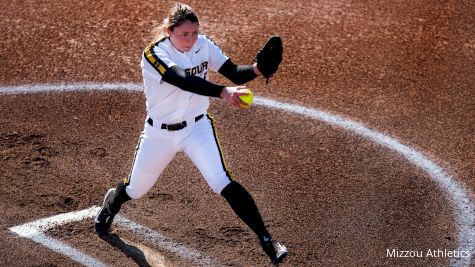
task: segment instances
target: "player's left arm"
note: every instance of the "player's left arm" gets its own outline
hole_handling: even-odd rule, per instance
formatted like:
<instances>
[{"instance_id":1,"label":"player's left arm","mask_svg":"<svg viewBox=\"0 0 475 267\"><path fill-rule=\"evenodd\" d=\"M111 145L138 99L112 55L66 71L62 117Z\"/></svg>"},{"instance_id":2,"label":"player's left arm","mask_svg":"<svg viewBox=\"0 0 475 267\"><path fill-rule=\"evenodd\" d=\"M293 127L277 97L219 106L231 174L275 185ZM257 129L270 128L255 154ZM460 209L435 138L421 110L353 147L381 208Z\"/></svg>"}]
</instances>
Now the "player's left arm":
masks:
<instances>
[{"instance_id":1,"label":"player's left arm","mask_svg":"<svg viewBox=\"0 0 475 267\"><path fill-rule=\"evenodd\" d=\"M229 58L221 67L218 72L227 78L232 82L239 85L244 84L252 80L258 76L259 72L257 68L256 64L244 65L237 65Z\"/></svg>"}]
</instances>

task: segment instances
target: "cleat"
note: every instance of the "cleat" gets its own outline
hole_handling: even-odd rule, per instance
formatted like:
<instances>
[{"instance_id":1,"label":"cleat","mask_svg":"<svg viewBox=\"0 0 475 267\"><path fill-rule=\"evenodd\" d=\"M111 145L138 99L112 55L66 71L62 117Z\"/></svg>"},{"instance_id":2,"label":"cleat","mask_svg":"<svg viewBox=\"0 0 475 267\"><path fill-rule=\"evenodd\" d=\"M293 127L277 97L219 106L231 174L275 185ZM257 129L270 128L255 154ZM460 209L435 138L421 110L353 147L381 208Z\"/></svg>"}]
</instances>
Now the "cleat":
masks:
<instances>
[{"instance_id":1,"label":"cleat","mask_svg":"<svg viewBox=\"0 0 475 267\"><path fill-rule=\"evenodd\" d=\"M111 227L111 225L116 214L114 214L109 210L109 206L116 193L116 189L114 188L110 188L112 189L109 189L105 196L102 207L101 208L97 214L95 218L95 225L96 233L100 236L107 235Z\"/></svg>"},{"instance_id":2,"label":"cleat","mask_svg":"<svg viewBox=\"0 0 475 267\"><path fill-rule=\"evenodd\" d=\"M264 251L270 258L272 263L275 264L281 263L285 258L287 256L288 252L285 246L280 244L279 242L270 238L267 239L260 242L261 245Z\"/></svg>"}]
</instances>

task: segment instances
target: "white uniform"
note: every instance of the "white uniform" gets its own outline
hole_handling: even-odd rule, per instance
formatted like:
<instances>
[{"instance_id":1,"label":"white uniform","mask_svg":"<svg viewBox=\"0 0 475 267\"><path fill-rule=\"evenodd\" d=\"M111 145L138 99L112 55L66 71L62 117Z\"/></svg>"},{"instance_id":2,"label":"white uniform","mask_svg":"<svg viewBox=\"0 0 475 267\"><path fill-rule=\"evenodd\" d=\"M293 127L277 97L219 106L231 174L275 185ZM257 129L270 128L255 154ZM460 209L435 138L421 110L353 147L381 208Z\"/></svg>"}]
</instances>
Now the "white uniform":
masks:
<instances>
[{"instance_id":1,"label":"white uniform","mask_svg":"<svg viewBox=\"0 0 475 267\"><path fill-rule=\"evenodd\" d=\"M231 182L232 177L225 164L219 145L213 121L206 113L209 106L209 97L186 91L162 80L162 76L167 69L177 65L182 68L188 73L206 79L209 69L216 72L229 58L210 39L200 34L192 49L188 52L181 52L174 47L168 38L164 37L158 39L145 49L141 64L145 89L146 105L148 116L137 149L131 173L126 181L126 189L127 195L134 199L139 198L149 191L165 168L175 156L177 152L185 152L196 165L214 192L219 193ZM169 132L165 125L171 125L186 122L186 128Z\"/></svg>"}]
</instances>

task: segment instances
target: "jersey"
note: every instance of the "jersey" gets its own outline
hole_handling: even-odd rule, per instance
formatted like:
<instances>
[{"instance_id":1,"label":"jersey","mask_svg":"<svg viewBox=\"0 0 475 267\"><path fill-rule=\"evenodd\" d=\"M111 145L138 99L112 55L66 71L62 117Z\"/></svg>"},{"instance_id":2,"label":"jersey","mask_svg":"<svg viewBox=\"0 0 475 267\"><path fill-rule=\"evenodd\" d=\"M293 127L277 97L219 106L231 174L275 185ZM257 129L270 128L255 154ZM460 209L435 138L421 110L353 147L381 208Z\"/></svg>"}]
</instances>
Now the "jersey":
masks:
<instances>
[{"instance_id":1,"label":"jersey","mask_svg":"<svg viewBox=\"0 0 475 267\"><path fill-rule=\"evenodd\" d=\"M229 59L216 44L207 37L201 34L190 51L186 52L181 52L173 46L168 37L163 36L159 38L146 48L143 54L141 62L142 73L144 82L146 101L146 108L149 117L158 122L167 124L179 122L201 114L206 114L209 106L209 97L185 91L173 85L162 80L163 74L170 68L176 65L184 69L187 75L193 75L198 76L204 79L208 79L208 71L213 71L217 72L224 63Z\"/></svg>"}]
</instances>

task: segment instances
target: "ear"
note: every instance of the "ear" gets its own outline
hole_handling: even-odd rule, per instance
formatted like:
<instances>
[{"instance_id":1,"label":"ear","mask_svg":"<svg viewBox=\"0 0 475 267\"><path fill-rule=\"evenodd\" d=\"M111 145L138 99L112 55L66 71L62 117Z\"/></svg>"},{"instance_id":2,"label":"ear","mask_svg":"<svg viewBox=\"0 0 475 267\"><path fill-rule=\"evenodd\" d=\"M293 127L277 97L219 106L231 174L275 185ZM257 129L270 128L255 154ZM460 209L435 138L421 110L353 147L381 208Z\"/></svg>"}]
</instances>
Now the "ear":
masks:
<instances>
[{"instance_id":1,"label":"ear","mask_svg":"<svg viewBox=\"0 0 475 267\"><path fill-rule=\"evenodd\" d=\"M166 27L166 29L165 29L167 34L169 35L167 36L170 36L172 32L170 29L170 27Z\"/></svg>"}]
</instances>

